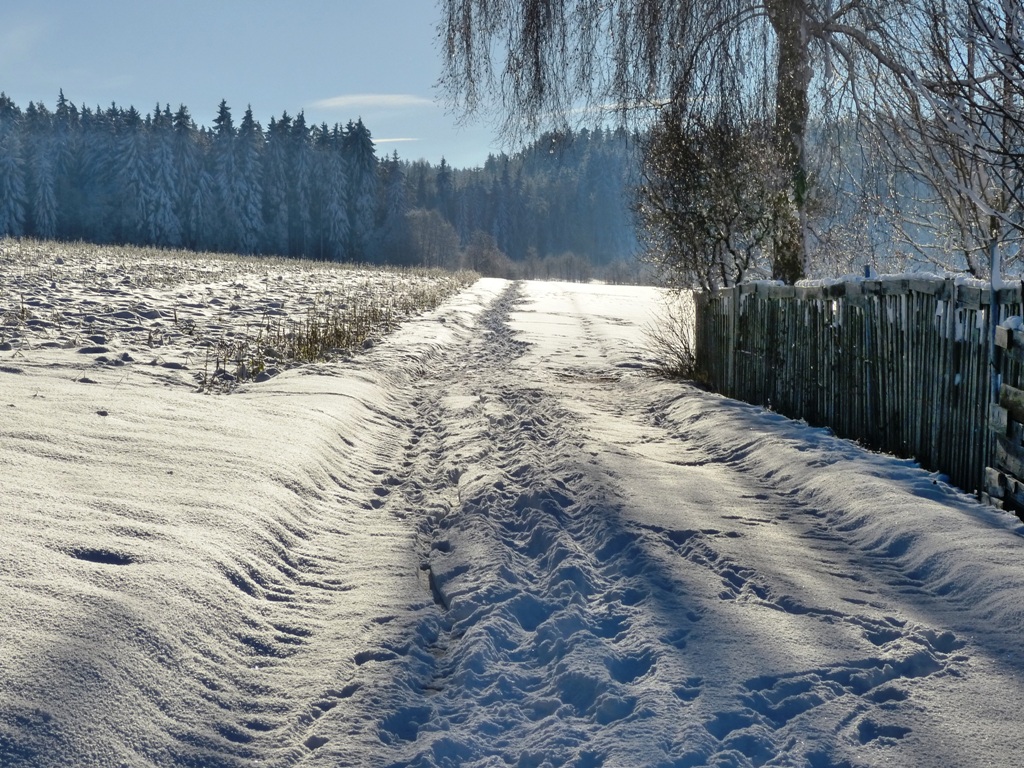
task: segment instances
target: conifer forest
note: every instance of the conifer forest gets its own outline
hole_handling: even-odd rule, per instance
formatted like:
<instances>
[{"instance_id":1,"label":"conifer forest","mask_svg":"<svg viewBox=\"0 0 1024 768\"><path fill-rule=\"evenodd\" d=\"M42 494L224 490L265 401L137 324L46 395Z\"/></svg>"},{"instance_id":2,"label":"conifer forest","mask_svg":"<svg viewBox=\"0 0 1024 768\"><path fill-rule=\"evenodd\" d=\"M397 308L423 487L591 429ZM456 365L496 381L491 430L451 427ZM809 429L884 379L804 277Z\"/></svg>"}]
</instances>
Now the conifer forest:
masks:
<instances>
[{"instance_id":1,"label":"conifer forest","mask_svg":"<svg viewBox=\"0 0 1024 768\"><path fill-rule=\"evenodd\" d=\"M490 155L482 168L454 169L442 158L439 164L378 154L370 129L360 118L341 124L308 125L303 114L280 114L263 127L248 108L239 120L223 100L211 126L198 126L186 105L157 107L145 115L134 107L78 107L61 92L53 109L34 101L23 108L0 93L0 235L373 263L474 269L489 275L584 279L599 273L620 281L636 278L636 237L629 205L637 164L637 138L624 130L588 129L543 134L517 153Z\"/></svg>"}]
</instances>

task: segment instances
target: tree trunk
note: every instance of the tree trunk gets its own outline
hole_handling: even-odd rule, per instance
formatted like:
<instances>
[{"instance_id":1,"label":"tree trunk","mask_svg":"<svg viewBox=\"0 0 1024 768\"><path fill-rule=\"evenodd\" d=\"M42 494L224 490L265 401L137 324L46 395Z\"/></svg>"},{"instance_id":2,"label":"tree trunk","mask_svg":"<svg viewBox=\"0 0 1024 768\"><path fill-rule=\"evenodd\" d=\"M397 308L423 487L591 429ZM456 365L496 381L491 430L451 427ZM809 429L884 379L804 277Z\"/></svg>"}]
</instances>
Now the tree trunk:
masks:
<instances>
[{"instance_id":1,"label":"tree trunk","mask_svg":"<svg viewBox=\"0 0 1024 768\"><path fill-rule=\"evenodd\" d=\"M807 19L802 0L769 0L765 5L769 19L777 38L778 50L775 128L777 145L784 171L790 176L790 195L779 201L774 244L773 277L791 284L804 277L806 261L806 206L808 190L805 150L805 136L809 114L808 93L811 76L810 58L806 25Z\"/></svg>"}]
</instances>

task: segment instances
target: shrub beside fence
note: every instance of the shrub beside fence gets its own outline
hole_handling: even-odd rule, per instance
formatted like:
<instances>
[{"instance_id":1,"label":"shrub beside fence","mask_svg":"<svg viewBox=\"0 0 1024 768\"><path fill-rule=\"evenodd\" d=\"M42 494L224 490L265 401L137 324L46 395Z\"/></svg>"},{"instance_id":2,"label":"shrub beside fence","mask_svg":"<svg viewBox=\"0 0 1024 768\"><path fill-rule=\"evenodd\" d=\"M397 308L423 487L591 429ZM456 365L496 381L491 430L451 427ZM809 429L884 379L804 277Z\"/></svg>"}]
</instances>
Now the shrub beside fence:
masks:
<instances>
[{"instance_id":1,"label":"shrub beside fence","mask_svg":"<svg viewBox=\"0 0 1024 768\"><path fill-rule=\"evenodd\" d=\"M1005 500L1008 508L1024 509L1024 476L1024 447L1014 425L1024 421L1024 392L1020 392L1024 334L996 326L1023 312L1021 286L999 289L994 297L989 289L941 278L888 278L806 287L753 283L696 295L696 359L698 374L715 391L832 429L837 435L857 440L871 448L918 460L926 468L943 472L960 488ZM998 388L1000 404L992 406L993 386Z\"/></svg>"}]
</instances>

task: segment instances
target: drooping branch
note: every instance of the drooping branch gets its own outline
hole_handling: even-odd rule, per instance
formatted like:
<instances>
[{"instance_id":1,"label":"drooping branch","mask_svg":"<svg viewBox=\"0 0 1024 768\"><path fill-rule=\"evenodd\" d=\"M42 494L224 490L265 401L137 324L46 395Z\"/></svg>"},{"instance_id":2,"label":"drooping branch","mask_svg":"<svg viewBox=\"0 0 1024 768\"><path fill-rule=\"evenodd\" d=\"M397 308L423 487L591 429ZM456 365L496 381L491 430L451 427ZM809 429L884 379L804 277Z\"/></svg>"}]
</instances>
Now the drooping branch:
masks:
<instances>
[{"instance_id":1,"label":"drooping branch","mask_svg":"<svg viewBox=\"0 0 1024 768\"><path fill-rule=\"evenodd\" d=\"M698 121L727 109L735 119L775 126L775 154L791 184L776 201L772 273L790 282L802 276L808 267L815 191L807 144L810 127L843 114L858 113L868 122L888 121L886 130L906 137L898 156L887 152L891 161L930 177L944 203L974 210L1002 211L1001 227L1013 227L1013 216L1004 203L992 204L991 185L1001 186L1003 201L1021 198L1020 87L1024 74L1020 37L1022 11L1017 0L969 0L953 14L942 0L555 0L444 0L441 34L445 68L441 83L455 107L467 115L498 107L505 137L512 138L574 118L591 122L596 109L650 126L650 105L669 105ZM964 66L967 32L977 37L980 67ZM927 24L946 35L943 47ZM957 152L967 163L949 160ZM953 20L972 18L970 25Z\"/></svg>"}]
</instances>

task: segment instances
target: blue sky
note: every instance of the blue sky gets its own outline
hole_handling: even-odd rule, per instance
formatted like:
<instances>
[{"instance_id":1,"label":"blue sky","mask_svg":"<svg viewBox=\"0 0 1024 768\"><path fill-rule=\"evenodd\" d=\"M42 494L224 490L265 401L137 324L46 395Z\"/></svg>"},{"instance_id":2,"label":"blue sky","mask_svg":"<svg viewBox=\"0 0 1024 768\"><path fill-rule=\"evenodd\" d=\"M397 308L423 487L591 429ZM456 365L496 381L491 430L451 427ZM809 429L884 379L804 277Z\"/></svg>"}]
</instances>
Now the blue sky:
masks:
<instances>
[{"instance_id":1,"label":"blue sky","mask_svg":"<svg viewBox=\"0 0 1024 768\"><path fill-rule=\"evenodd\" d=\"M501 150L488 123L463 124L445 107L443 94L433 88L442 68L435 32L441 11L433 0L60 0L3 0L0 4L0 88L23 109L31 101L41 101L52 109L60 88L74 104L107 107L112 102L150 113L156 104L187 105L197 123L211 126L220 99L226 99L237 122L248 104L264 127L272 116L304 110L308 123L343 123L360 116L378 142L378 156L396 151L405 159L425 158L436 165L443 155L455 167L481 166L489 152Z\"/></svg>"}]
</instances>

